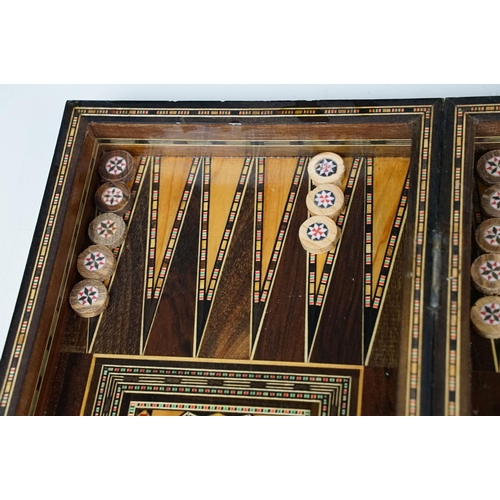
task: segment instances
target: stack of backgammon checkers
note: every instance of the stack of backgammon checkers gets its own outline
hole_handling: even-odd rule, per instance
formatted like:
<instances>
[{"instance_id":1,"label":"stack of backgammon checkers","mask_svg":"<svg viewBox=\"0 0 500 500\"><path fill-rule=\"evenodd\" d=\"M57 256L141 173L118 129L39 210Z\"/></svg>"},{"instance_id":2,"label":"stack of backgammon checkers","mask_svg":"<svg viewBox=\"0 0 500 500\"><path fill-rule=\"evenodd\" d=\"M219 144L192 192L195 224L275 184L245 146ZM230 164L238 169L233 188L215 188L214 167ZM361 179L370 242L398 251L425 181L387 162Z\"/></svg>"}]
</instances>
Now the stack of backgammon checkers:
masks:
<instances>
[{"instance_id":1,"label":"stack of backgammon checkers","mask_svg":"<svg viewBox=\"0 0 500 500\"><path fill-rule=\"evenodd\" d=\"M71 306L78 315L88 318L101 314L107 307L109 300L108 291L104 283L115 272L117 264L112 250L122 245L126 237L127 228L122 216L130 209L132 200L130 189L126 183L133 178L135 171L133 158L127 151L111 151L103 156L100 160L98 170L103 183L95 193L95 202L98 209L101 213L89 225L88 233L90 240L94 243L79 254L77 261L77 269L81 276L85 279L76 284L71 291L69 300Z\"/></svg>"},{"instance_id":2,"label":"stack of backgammon checkers","mask_svg":"<svg viewBox=\"0 0 500 500\"><path fill-rule=\"evenodd\" d=\"M474 305L471 310L471 320L477 333L484 337L492 339L500 338L500 150L495 150L487 153L480 158L477 165L477 172L482 182L488 186L481 197L481 208L487 218L476 228L475 237L478 248L484 253L473 262L471 269L471 276L474 287L484 295Z\"/></svg>"},{"instance_id":3,"label":"stack of backgammon checkers","mask_svg":"<svg viewBox=\"0 0 500 500\"><path fill-rule=\"evenodd\" d=\"M344 206L344 195L340 187L342 182L345 170L342 158L338 154L326 152L316 155L310 161L308 165L309 176L316 188L308 193L306 201L307 207L311 215L301 226L299 230L299 238L304 249L310 253L319 254L327 253L333 249L340 237L340 231L335 222Z\"/></svg>"}]
</instances>

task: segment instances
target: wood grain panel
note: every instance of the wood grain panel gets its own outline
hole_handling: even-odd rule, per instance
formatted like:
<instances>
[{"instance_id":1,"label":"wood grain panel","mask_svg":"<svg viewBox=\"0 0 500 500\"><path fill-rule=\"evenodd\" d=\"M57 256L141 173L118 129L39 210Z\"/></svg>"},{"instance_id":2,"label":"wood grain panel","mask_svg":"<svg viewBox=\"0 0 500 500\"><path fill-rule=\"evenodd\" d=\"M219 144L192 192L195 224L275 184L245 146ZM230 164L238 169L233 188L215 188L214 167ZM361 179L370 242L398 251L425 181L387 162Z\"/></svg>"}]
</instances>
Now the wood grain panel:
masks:
<instances>
[{"instance_id":1,"label":"wood grain panel","mask_svg":"<svg viewBox=\"0 0 500 500\"><path fill-rule=\"evenodd\" d=\"M370 308L365 315L365 333L367 341L372 337L372 345L368 363L371 366L388 367L396 367L399 359L399 352L400 334L402 327L402 308L401 299L403 292L406 260L403 249L407 247L405 239L409 233L408 231L403 231L402 239L399 250L393 263L393 268L389 282L385 285L388 287L384 301L379 311ZM377 322L377 314L380 316ZM367 351L369 346L365 344Z\"/></svg>"},{"instance_id":2,"label":"wood grain panel","mask_svg":"<svg viewBox=\"0 0 500 500\"><path fill-rule=\"evenodd\" d=\"M374 161L373 168L373 213L372 258L372 293L374 294L376 290L376 285L384 259L385 252L388 244L394 219L397 212L400 200L400 194L402 193L409 167L409 158L378 158Z\"/></svg>"},{"instance_id":3,"label":"wood grain panel","mask_svg":"<svg viewBox=\"0 0 500 500\"><path fill-rule=\"evenodd\" d=\"M310 359L311 362L343 364L362 364L363 300L364 275L363 270L364 248L363 244L365 225L364 201L365 168L364 164L359 173L358 181L353 193L348 217L343 227L343 234L337 248L337 258L330 287L324 301L323 309L318 324L317 331Z\"/></svg>"},{"instance_id":4,"label":"wood grain panel","mask_svg":"<svg viewBox=\"0 0 500 500\"><path fill-rule=\"evenodd\" d=\"M201 171L199 169L195 182L190 200L186 210L184 223L182 227L163 290L144 351L145 355L178 356L193 356L194 342L193 344L196 320L197 280L201 195Z\"/></svg>"},{"instance_id":5,"label":"wood grain panel","mask_svg":"<svg viewBox=\"0 0 500 500\"><path fill-rule=\"evenodd\" d=\"M500 374L492 372L478 371L473 371L471 384L472 388L471 392L472 396L471 406L472 408L472 415L479 416L500 416Z\"/></svg>"},{"instance_id":6,"label":"wood grain panel","mask_svg":"<svg viewBox=\"0 0 500 500\"><path fill-rule=\"evenodd\" d=\"M138 139L147 139L149 150L155 142L167 139L185 143L193 140L217 141L214 147L223 142L248 141L253 143L271 140L286 140L304 148L304 137L309 141L360 140L371 140L384 141L406 139L411 139L413 128L407 117L399 117L395 115L380 116L376 127L361 117L352 116L336 117L332 121L330 117L308 117L292 117L274 118L273 125L261 124L254 122L248 123L248 118L241 116L218 118L219 123L213 123L214 118L210 118L211 122L197 123L186 123L184 117L182 122L172 123L128 124L96 122L90 124L89 128L97 138ZM325 151L324 145L314 148L319 153Z\"/></svg>"},{"instance_id":7,"label":"wood grain panel","mask_svg":"<svg viewBox=\"0 0 500 500\"><path fill-rule=\"evenodd\" d=\"M41 415L79 416L86 386L85 380L87 380L92 361L92 354L61 353L58 359L56 371L54 376L49 399L46 407L43 413L36 412Z\"/></svg>"},{"instance_id":8,"label":"wood grain panel","mask_svg":"<svg viewBox=\"0 0 500 500\"><path fill-rule=\"evenodd\" d=\"M224 265L212 303L204 334L198 355L202 357L211 357L223 359L249 359L250 351L252 288L252 278L254 238L255 180L255 169L253 167L241 205L240 211L234 227Z\"/></svg>"},{"instance_id":9,"label":"wood grain panel","mask_svg":"<svg viewBox=\"0 0 500 500\"><path fill-rule=\"evenodd\" d=\"M88 337L89 319L81 317L74 312L74 310L69 308L65 314L65 323L61 346L61 352L86 352L88 347L87 343L88 341Z\"/></svg>"},{"instance_id":10,"label":"wood grain panel","mask_svg":"<svg viewBox=\"0 0 500 500\"><path fill-rule=\"evenodd\" d=\"M306 275L307 253L303 250L298 237L298 232L301 225L308 217L307 207L305 202L308 191L308 185L307 172L305 172L298 190L293 213L287 235L283 245L279 266L276 272L274 284L268 299L268 303L255 349L254 359L286 361L305 361L305 322L306 296Z\"/></svg>"},{"instance_id":11,"label":"wood grain panel","mask_svg":"<svg viewBox=\"0 0 500 500\"><path fill-rule=\"evenodd\" d=\"M395 369L386 368L365 367L363 382L362 408L361 415L366 416L396 416L397 383L397 374Z\"/></svg>"}]
</instances>

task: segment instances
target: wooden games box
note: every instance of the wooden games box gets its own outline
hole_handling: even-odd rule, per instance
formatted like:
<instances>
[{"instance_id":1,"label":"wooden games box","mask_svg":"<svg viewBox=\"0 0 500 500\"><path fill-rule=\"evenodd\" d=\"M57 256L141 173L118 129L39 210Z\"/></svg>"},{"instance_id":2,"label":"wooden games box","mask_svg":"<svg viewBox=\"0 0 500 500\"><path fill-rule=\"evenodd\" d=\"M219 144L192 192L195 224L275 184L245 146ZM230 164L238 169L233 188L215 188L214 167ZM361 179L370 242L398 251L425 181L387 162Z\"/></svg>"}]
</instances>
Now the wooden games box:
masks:
<instances>
[{"instance_id":1,"label":"wooden games box","mask_svg":"<svg viewBox=\"0 0 500 500\"><path fill-rule=\"evenodd\" d=\"M472 236L483 215L471 208L485 187L476 181L474 169L479 157L500 144L500 104L489 98L360 102L68 102L21 290L0 367L0 413L8 415L425 415L499 414L498 343L471 332L469 322L471 302L470 265L477 252ZM70 292L91 294L96 291L82 285L78 261L92 243L88 229L104 210L95 197L103 182L102 162L119 154L131 155L131 175L124 182L130 191L128 203L119 215L125 226L123 243L109 249L117 265L99 293L110 297L98 314L84 318L70 306ZM315 187L309 167L312 158L327 151L341 156L346 172L340 183L345 203L335 222L342 236L331 250L317 254L303 249L298 230L311 215L306 200Z\"/></svg>"}]
</instances>

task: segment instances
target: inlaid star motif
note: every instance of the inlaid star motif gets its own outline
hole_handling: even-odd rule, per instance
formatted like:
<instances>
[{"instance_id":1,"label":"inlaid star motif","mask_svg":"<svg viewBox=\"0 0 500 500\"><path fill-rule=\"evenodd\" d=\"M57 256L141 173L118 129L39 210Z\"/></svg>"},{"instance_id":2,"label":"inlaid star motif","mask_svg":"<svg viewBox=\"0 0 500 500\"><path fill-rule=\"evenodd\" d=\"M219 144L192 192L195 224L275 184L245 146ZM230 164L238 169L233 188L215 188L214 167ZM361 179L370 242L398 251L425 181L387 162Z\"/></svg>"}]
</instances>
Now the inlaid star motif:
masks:
<instances>
[{"instance_id":1,"label":"inlaid star motif","mask_svg":"<svg viewBox=\"0 0 500 500\"><path fill-rule=\"evenodd\" d=\"M492 245L496 246L500 246L500 226L492 226L486 230L484 234L484 237L489 244Z\"/></svg>"},{"instance_id":2,"label":"inlaid star motif","mask_svg":"<svg viewBox=\"0 0 500 500\"><path fill-rule=\"evenodd\" d=\"M123 198L123 193L119 188L113 187L104 191L102 195L102 200L108 205L112 206L118 204Z\"/></svg>"},{"instance_id":3,"label":"inlaid star motif","mask_svg":"<svg viewBox=\"0 0 500 500\"><path fill-rule=\"evenodd\" d=\"M118 229L118 228L114 221L108 220L104 221L102 221L97 227L97 232L99 236L104 236L102 237L107 238L110 236L114 235Z\"/></svg>"},{"instance_id":4,"label":"inlaid star motif","mask_svg":"<svg viewBox=\"0 0 500 500\"><path fill-rule=\"evenodd\" d=\"M500 206L500 191L498 191L496 192L490 196L490 203L494 208L498 210Z\"/></svg>"},{"instance_id":5,"label":"inlaid star motif","mask_svg":"<svg viewBox=\"0 0 500 500\"><path fill-rule=\"evenodd\" d=\"M488 172L492 175L496 177L500 177L500 158L495 156L495 157L488 160L485 167Z\"/></svg>"},{"instance_id":6,"label":"inlaid star motif","mask_svg":"<svg viewBox=\"0 0 500 500\"><path fill-rule=\"evenodd\" d=\"M328 229L326 225L322 223L314 223L314 224L309 225L307 234L310 239L314 241L319 241L325 239L328 234Z\"/></svg>"},{"instance_id":7,"label":"inlaid star motif","mask_svg":"<svg viewBox=\"0 0 500 500\"><path fill-rule=\"evenodd\" d=\"M337 172L337 163L334 161L326 158L321 160L316 164L315 169L319 176L326 177L333 175Z\"/></svg>"},{"instance_id":8,"label":"inlaid star motif","mask_svg":"<svg viewBox=\"0 0 500 500\"><path fill-rule=\"evenodd\" d=\"M123 157L117 156L114 157L109 159L106 164L105 167L108 173L116 175L124 171L124 170L126 166L126 161Z\"/></svg>"},{"instance_id":9,"label":"inlaid star motif","mask_svg":"<svg viewBox=\"0 0 500 500\"><path fill-rule=\"evenodd\" d=\"M105 257L102 253L98 252L96 253L90 252L85 258L85 267L91 271L95 271L98 270L104 266L106 261Z\"/></svg>"},{"instance_id":10,"label":"inlaid star motif","mask_svg":"<svg viewBox=\"0 0 500 500\"><path fill-rule=\"evenodd\" d=\"M481 265L480 269L480 273L483 278L488 280L492 282L500 280L500 265L497 261L488 261Z\"/></svg>"},{"instance_id":11,"label":"inlaid star motif","mask_svg":"<svg viewBox=\"0 0 500 500\"><path fill-rule=\"evenodd\" d=\"M331 191L327 190L323 190L317 193L316 194L314 200L315 205L321 208L328 208L332 206L335 202L335 197L333 193Z\"/></svg>"},{"instance_id":12,"label":"inlaid star motif","mask_svg":"<svg viewBox=\"0 0 500 500\"><path fill-rule=\"evenodd\" d=\"M490 325L500 325L500 306L494 303L490 303L482 306L479 312L484 322Z\"/></svg>"},{"instance_id":13,"label":"inlaid star motif","mask_svg":"<svg viewBox=\"0 0 500 500\"><path fill-rule=\"evenodd\" d=\"M99 295L97 290L95 287L89 286L90 287L85 287L78 292L78 296L79 296L78 300L82 306L89 306L93 304L97 300Z\"/></svg>"}]
</instances>

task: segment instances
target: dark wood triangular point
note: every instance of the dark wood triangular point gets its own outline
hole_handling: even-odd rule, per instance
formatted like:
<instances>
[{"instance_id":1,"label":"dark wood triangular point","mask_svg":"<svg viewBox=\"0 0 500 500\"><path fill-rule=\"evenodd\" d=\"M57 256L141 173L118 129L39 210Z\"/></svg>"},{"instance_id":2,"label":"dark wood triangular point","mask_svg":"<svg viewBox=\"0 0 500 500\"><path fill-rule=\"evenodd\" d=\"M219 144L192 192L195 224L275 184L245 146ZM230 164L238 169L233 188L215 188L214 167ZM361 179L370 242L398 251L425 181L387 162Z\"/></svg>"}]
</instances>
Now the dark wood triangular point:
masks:
<instances>
[{"instance_id":1,"label":"dark wood triangular point","mask_svg":"<svg viewBox=\"0 0 500 500\"><path fill-rule=\"evenodd\" d=\"M199 234L201 207L201 186L202 178L200 169L198 169L191 196L184 217L184 221L179 234L176 249L171 259L170 267L154 318L150 309L149 318L152 323L149 335L145 342L144 354L149 355L174 356L193 356L194 342L196 331L196 308L198 285Z\"/></svg>"}]
</instances>

